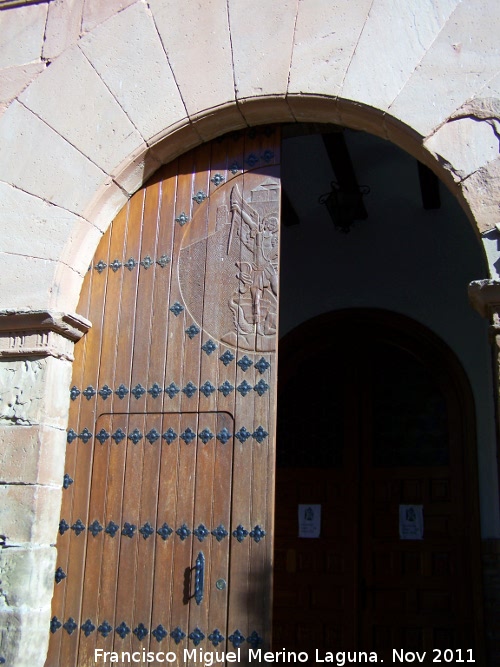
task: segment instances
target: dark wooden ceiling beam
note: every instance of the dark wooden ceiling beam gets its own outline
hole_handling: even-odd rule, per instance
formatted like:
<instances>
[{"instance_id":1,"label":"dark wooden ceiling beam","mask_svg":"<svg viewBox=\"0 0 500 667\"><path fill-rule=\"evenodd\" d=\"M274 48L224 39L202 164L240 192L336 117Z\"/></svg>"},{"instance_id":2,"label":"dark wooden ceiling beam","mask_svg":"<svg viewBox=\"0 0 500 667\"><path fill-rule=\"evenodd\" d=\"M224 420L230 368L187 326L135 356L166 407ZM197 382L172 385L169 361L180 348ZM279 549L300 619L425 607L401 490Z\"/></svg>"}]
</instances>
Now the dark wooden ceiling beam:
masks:
<instances>
[{"instance_id":1,"label":"dark wooden ceiling beam","mask_svg":"<svg viewBox=\"0 0 500 667\"><path fill-rule=\"evenodd\" d=\"M322 133L323 142L327 153L340 191L354 195L356 195L356 204L352 211L352 216L354 220L363 220L367 218L368 214L365 207L355 173L343 132Z\"/></svg>"}]
</instances>

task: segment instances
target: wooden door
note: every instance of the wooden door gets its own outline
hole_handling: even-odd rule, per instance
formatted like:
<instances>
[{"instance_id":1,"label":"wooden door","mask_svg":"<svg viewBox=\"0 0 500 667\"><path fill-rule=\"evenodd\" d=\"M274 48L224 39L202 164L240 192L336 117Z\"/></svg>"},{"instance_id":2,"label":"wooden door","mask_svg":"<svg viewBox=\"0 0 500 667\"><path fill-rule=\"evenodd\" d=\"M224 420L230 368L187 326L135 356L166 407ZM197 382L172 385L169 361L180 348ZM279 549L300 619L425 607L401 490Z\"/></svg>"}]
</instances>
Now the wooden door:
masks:
<instances>
[{"instance_id":1,"label":"wooden door","mask_svg":"<svg viewBox=\"0 0 500 667\"><path fill-rule=\"evenodd\" d=\"M462 649L464 660L466 649L475 649L474 574L472 540L477 540L477 526L470 520L477 515L470 493L471 478L466 456L466 435L454 381L438 357L423 360L421 352L411 339L400 334L395 343L382 337L376 342L376 352L367 371L366 391L361 416L365 431L360 446L360 529L362 537L360 556L360 644L373 647L388 663L395 648L427 654L427 664L433 664L433 649ZM401 532L415 531L411 539L402 539ZM419 507L423 513L422 535L419 531ZM413 522L405 520L408 513Z\"/></svg>"},{"instance_id":2,"label":"wooden door","mask_svg":"<svg viewBox=\"0 0 500 667\"><path fill-rule=\"evenodd\" d=\"M280 353L286 358L280 373L276 526L274 629L275 647L288 646L310 653L332 651L373 651L387 664L393 664L393 649L426 654L422 664L432 664L435 649L452 649L454 658L468 658L467 650L480 651L480 620L477 506L475 500L473 448L474 433L470 399L462 373L449 351L414 322L373 312L319 318L302 329L308 345L300 344L301 333L292 334ZM321 532L318 539L298 538L297 506L307 504L321 504ZM415 519L422 508L423 526L399 521L402 512Z\"/></svg>"},{"instance_id":3,"label":"wooden door","mask_svg":"<svg viewBox=\"0 0 500 667\"><path fill-rule=\"evenodd\" d=\"M216 653L253 648L269 646L273 507L273 481L277 311L278 307L279 131L275 128L256 128L203 145L161 169L128 203L103 237L85 280L78 311L90 319L94 327L76 349L61 519L59 531L50 644L46 667L93 665L103 660L103 651L126 652L170 652L174 664L194 663L193 648Z\"/></svg>"},{"instance_id":4,"label":"wooden door","mask_svg":"<svg viewBox=\"0 0 500 667\"><path fill-rule=\"evenodd\" d=\"M311 335L306 342L292 346L292 363L281 366L278 408L277 471L275 537L275 568L273 626L273 642L276 650L287 649L306 652L312 658L316 649L328 646L354 650L357 642L357 621L356 617L358 532L357 515L357 464L356 447L359 440L355 387L344 356L335 354L321 346L317 337ZM321 505L321 532L318 538L300 538L298 531L298 509L301 504Z\"/></svg>"}]
</instances>

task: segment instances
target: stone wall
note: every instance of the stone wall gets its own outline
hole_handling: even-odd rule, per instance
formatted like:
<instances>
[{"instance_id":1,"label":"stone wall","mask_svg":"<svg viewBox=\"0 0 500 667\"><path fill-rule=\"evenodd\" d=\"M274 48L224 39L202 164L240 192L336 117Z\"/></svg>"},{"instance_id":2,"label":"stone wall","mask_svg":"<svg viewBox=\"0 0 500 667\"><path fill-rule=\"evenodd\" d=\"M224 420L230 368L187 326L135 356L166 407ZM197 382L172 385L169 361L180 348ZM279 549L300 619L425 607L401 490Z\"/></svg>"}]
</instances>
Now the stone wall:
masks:
<instances>
[{"instance_id":1,"label":"stone wall","mask_svg":"<svg viewBox=\"0 0 500 667\"><path fill-rule=\"evenodd\" d=\"M43 664L40 656L46 652L50 619L50 606L53 589L56 553L53 545L59 520L66 440L66 431L73 343L88 329L89 323L80 318L45 312L13 314L0 313L0 597L0 655L7 665Z\"/></svg>"}]
</instances>

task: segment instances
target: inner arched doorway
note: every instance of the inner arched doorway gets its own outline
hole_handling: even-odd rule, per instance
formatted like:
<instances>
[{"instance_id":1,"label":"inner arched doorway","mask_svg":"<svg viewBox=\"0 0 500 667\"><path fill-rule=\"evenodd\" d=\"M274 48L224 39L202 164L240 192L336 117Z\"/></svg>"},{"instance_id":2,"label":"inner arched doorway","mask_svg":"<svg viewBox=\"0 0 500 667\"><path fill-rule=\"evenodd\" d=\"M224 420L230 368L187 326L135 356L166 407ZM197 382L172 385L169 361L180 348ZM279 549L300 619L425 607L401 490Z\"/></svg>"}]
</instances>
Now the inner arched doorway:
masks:
<instances>
[{"instance_id":1,"label":"inner arched doorway","mask_svg":"<svg viewBox=\"0 0 500 667\"><path fill-rule=\"evenodd\" d=\"M278 405L274 610L274 643L277 651L282 647L309 652L372 650L391 665L393 648L425 653L430 665L434 649L480 650L479 562L474 405L468 381L454 354L437 336L410 318L375 309L355 309L315 317L292 331L281 340Z\"/></svg>"}]
</instances>

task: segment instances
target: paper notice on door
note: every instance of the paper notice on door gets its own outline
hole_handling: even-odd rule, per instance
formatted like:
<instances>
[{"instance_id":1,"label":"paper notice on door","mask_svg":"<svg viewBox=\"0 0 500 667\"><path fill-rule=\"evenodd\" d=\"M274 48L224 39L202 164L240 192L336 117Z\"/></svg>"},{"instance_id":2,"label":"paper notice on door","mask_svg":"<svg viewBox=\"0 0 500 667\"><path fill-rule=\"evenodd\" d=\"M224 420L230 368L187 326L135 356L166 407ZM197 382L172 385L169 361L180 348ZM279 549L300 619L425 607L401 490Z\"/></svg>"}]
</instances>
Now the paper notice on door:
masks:
<instances>
[{"instance_id":1,"label":"paper notice on door","mask_svg":"<svg viewBox=\"0 0 500 667\"><path fill-rule=\"evenodd\" d=\"M399 531L400 539L405 540L422 540L423 538L424 527L423 520L423 505L399 505Z\"/></svg>"},{"instance_id":2,"label":"paper notice on door","mask_svg":"<svg viewBox=\"0 0 500 667\"><path fill-rule=\"evenodd\" d=\"M298 509L299 533L298 537L305 538L317 538L320 536L321 520L321 504L299 504Z\"/></svg>"}]
</instances>

